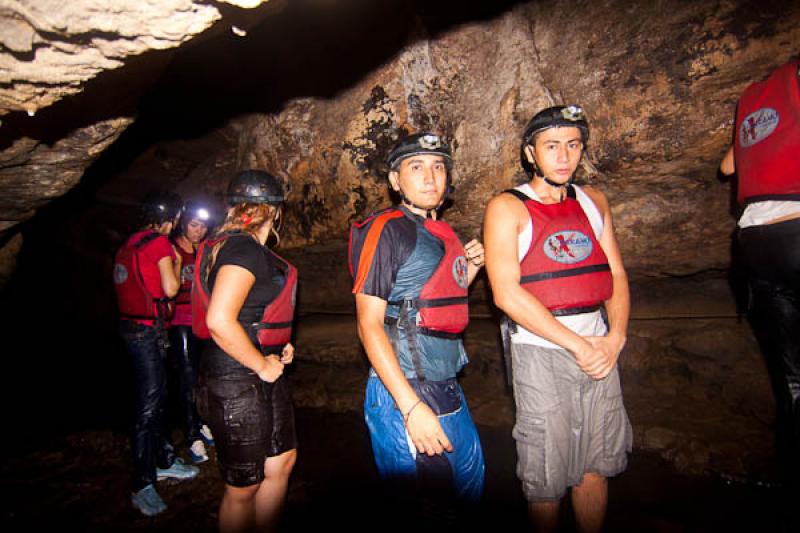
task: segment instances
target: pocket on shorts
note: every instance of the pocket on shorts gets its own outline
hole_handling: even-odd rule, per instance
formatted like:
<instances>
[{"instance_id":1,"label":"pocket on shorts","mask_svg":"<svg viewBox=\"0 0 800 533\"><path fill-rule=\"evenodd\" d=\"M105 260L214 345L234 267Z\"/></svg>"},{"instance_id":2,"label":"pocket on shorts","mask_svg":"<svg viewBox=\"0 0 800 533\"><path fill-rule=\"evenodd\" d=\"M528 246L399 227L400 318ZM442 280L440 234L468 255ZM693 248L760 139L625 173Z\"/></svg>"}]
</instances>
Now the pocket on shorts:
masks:
<instances>
[{"instance_id":1,"label":"pocket on shorts","mask_svg":"<svg viewBox=\"0 0 800 533\"><path fill-rule=\"evenodd\" d=\"M260 392L257 386L250 384L234 396L227 397L222 400L224 423L231 443L252 443L257 442L262 438L264 410L259 398Z\"/></svg>"},{"instance_id":2,"label":"pocket on shorts","mask_svg":"<svg viewBox=\"0 0 800 533\"><path fill-rule=\"evenodd\" d=\"M546 427L545 418L529 416L519 416L517 421L512 431L512 437L516 440L518 457L517 468L517 476L523 481L540 486L546 485L547 478L546 471Z\"/></svg>"},{"instance_id":3,"label":"pocket on shorts","mask_svg":"<svg viewBox=\"0 0 800 533\"><path fill-rule=\"evenodd\" d=\"M623 402L618 372L614 371L608 378L610 382L606 391L606 411L604 419L603 438L605 459L619 459L626 453L631 451L632 443L632 430Z\"/></svg>"},{"instance_id":4,"label":"pocket on shorts","mask_svg":"<svg viewBox=\"0 0 800 533\"><path fill-rule=\"evenodd\" d=\"M515 403L518 412L539 414L550 412L556 409L560 403L557 382L553 366L556 355L547 352L542 348L526 345L512 346L513 362L513 383Z\"/></svg>"}]
</instances>

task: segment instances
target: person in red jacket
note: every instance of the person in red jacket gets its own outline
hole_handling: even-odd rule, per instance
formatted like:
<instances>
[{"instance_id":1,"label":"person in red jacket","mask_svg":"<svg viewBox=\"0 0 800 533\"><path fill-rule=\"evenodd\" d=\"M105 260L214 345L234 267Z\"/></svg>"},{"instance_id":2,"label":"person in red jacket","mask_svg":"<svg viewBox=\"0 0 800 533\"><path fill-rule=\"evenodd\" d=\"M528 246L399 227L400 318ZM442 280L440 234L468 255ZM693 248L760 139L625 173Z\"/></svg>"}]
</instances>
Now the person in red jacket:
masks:
<instances>
[{"instance_id":1,"label":"person in red jacket","mask_svg":"<svg viewBox=\"0 0 800 533\"><path fill-rule=\"evenodd\" d=\"M166 511L166 505L155 488L155 481L166 478L191 479L197 475L198 468L183 464L181 459L176 457L163 426L163 415L167 393L165 360L168 347L167 329L171 311L170 300L179 290L181 262L167 237L175 222L181 207L180 198L173 193L154 191L147 195L142 204L143 227L129 238L116 254L113 275L120 315L120 331L132 360L135 392L132 446L134 469L132 505L148 517Z\"/></svg>"},{"instance_id":2,"label":"person in red jacket","mask_svg":"<svg viewBox=\"0 0 800 533\"><path fill-rule=\"evenodd\" d=\"M795 509L800 493L800 379L800 61L794 59L777 68L766 79L749 85L739 99L736 115L734 143L723 158L719 169L725 175L737 174L738 202L743 209L738 221L738 244L746 267L750 291L749 319L757 336L770 371L778 408L778 449L784 480L788 529L795 530L800 526L800 517Z\"/></svg>"},{"instance_id":3,"label":"person in red jacket","mask_svg":"<svg viewBox=\"0 0 800 533\"><path fill-rule=\"evenodd\" d=\"M496 304L510 320L511 371L517 412L513 433L518 453L517 470L535 527L544 532L557 530L560 499L570 490L578 532L601 531L607 502L607 478L625 470L633 433L622 402L617 361L625 342L629 311L628 282L614 233L608 201L600 191L571 184L590 135L584 112L578 105L549 107L536 114L525 129L521 146L521 161L530 181L491 199L485 214L484 227L487 272Z\"/></svg>"},{"instance_id":4,"label":"person in red jacket","mask_svg":"<svg viewBox=\"0 0 800 533\"><path fill-rule=\"evenodd\" d=\"M174 315L171 321L170 334L171 353L177 374L178 404L179 414L184 426L189 456L196 465L208 460L206 445L213 445L213 438L210 430L197 413L194 397L201 348L199 341L192 332L192 313L190 296L193 282L197 247L205 238L213 221L211 208L207 203L196 201L188 201L183 208L177 224L173 231L170 239L181 259L181 285L174 302Z\"/></svg>"}]
</instances>

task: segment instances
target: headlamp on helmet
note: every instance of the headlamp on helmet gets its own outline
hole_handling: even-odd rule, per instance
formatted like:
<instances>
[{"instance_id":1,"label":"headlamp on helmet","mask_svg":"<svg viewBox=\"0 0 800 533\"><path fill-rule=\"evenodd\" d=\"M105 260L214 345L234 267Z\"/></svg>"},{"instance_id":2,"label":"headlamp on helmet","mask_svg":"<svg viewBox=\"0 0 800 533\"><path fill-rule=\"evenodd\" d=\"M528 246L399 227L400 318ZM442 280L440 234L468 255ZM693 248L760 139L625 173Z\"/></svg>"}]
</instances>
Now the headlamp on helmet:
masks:
<instances>
[{"instance_id":1,"label":"headlamp on helmet","mask_svg":"<svg viewBox=\"0 0 800 533\"><path fill-rule=\"evenodd\" d=\"M582 107L575 104L564 106L556 106L544 109L535 115L528 124L523 135L522 140L523 147L531 142L531 139L538 133L547 129L559 127L575 127L579 129L581 133L581 137L585 148L588 142L589 134L588 124L585 113Z\"/></svg>"},{"instance_id":2,"label":"headlamp on helmet","mask_svg":"<svg viewBox=\"0 0 800 533\"><path fill-rule=\"evenodd\" d=\"M228 205L235 205L239 203L267 204L277 206L283 203L286 198L281 180L264 171L256 170L246 170L236 175L230 183L225 196Z\"/></svg>"}]
</instances>

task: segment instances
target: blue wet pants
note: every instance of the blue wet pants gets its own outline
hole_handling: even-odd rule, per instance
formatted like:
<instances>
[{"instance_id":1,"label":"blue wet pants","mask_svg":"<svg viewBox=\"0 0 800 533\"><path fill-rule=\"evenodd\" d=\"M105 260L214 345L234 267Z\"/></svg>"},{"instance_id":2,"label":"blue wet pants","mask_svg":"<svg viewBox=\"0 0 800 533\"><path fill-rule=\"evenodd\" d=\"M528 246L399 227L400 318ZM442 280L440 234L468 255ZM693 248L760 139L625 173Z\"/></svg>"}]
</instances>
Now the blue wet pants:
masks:
<instances>
[{"instance_id":1,"label":"blue wet pants","mask_svg":"<svg viewBox=\"0 0 800 533\"><path fill-rule=\"evenodd\" d=\"M435 486L447 486L459 501L477 501L483 492L485 467L483 454L477 430L472 419L461 388L454 378L441 382L408 380L420 397L438 415L441 426L453 446L453 451L432 457L418 453L406 432L402 416L389 392L377 377L371 376L367 381L365 404L365 417L370 433L373 452L378 470L383 479L409 479Z\"/></svg>"}]
</instances>

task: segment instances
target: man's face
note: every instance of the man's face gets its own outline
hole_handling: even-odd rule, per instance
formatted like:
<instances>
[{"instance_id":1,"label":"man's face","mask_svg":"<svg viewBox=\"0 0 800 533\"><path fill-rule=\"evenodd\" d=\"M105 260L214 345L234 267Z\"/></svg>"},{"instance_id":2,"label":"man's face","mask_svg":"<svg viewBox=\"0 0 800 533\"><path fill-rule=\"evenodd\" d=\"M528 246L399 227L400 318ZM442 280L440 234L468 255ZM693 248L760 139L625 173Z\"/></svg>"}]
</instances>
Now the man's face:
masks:
<instances>
[{"instance_id":1,"label":"man's face","mask_svg":"<svg viewBox=\"0 0 800 533\"><path fill-rule=\"evenodd\" d=\"M444 157L431 154L413 155L402 160L397 171L391 171L389 177L392 188L396 191L402 191L413 204L424 209L432 209L437 207L444 196L447 184L447 170Z\"/></svg>"},{"instance_id":2,"label":"man's face","mask_svg":"<svg viewBox=\"0 0 800 533\"><path fill-rule=\"evenodd\" d=\"M192 219L186 226L185 236L191 243L196 244L203 240L205 237L208 229L205 223L197 219Z\"/></svg>"},{"instance_id":3,"label":"man's face","mask_svg":"<svg viewBox=\"0 0 800 533\"><path fill-rule=\"evenodd\" d=\"M533 156L542 174L549 179L558 183L566 183L576 170L583 151L583 146L580 130L576 127L558 127L545 130L535 136L535 146L528 146L526 152L529 162Z\"/></svg>"}]
</instances>

